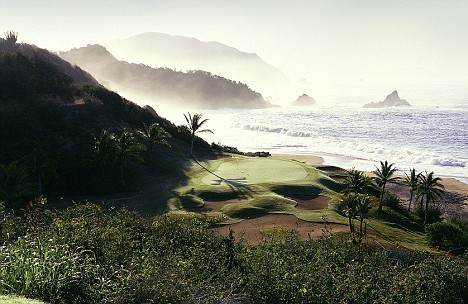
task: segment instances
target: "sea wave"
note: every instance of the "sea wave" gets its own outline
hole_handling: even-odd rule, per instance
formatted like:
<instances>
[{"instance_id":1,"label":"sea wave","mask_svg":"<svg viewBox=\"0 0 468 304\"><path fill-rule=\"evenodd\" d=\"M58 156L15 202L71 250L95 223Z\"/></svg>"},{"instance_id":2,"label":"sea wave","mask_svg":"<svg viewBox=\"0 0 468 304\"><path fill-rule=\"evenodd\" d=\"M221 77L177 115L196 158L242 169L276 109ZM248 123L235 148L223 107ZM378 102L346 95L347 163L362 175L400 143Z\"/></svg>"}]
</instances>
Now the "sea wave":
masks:
<instances>
[{"instance_id":1,"label":"sea wave","mask_svg":"<svg viewBox=\"0 0 468 304\"><path fill-rule=\"evenodd\" d=\"M272 133L275 133L293 137L311 137L314 135L310 132L294 130L293 130L281 127L274 127L263 125L240 124L239 124L237 124L236 127L244 130L253 131Z\"/></svg>"},{"instance_id":2,"label":"sea wave","mask_svg":"<svg viewBox=\"0 0 468 304\"><path fill-rule=\"evenodd\" d=\"M458 160L450 158L435 158L432 160L432 164L435 165L441 166L456 167L466 167L467 163L466 161Z\"/></svg>"}]
</instances>

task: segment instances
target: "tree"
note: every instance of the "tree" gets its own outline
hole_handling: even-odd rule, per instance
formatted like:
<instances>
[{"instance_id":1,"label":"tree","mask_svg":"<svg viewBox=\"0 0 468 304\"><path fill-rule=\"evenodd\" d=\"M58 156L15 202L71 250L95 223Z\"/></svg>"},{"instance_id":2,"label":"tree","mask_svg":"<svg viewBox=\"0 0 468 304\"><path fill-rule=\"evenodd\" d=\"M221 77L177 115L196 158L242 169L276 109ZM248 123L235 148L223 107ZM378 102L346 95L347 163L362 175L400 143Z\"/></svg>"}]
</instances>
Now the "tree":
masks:
<instances>
[{"instance_id":1,"label":"tree","mask_svg":"<svg viewBox=\"0 0 468 304\"><path fill-rule=\"evenodd\" d=\"M344 195L341 201L344 206L344 213L347 215L349 223L350 231L351 234L353 239L353 243L355 243L356 242L355 237L355 228L353 220L355 218L357 210L358 202L358 196L355 194L347 194L345 195Z\"/></svg>"},{"instance_id":2,"label":"tree","mask_svg":"<svg viewBox=\"0 0 468 304\"><path fill-rule=\"evenodd\" d=\"M17 161L13 161L8 165L4 165L0 164L0 200L4 201L5 205L12 204L14 201L19 199L24 196L31 194L31 185L27 181L28 176L26 167L21 164Z\"/></svg>"},{"instance_id":3,"label":"tree","mask_svg":"<svg viewBox=\"0 0 468 304\"><path fill-rule=\"evenodd\" d=\"M125 186L124 172L124 168L126 164L130 161L141 162L142 160L140 153L144 148L136 139L133 134L133 133L125 129L124 129L120 136L115 139L115 150L114 159L120 169L121 185Z\"/></svg>"},{"instance_id":4,"label":"tree","mask_svg":"<svg viewBox=\"0 0 468 304\"><path fill-rule=\"evenodd\" d=\"M48 178L55 177L57 176L56 165L55 161L51 159L45 150L39 149L34 149L29 159L29 166L32 170L34 175L37 179L38 188L38 192L41 196L43 193L43 186L45 180L46 182Z\"/></svg>"},{"instance_id":5,"label":"tree","mask_svg":"<svg viewBox=\"0 0 468 304\"><path fill-rule=\"evenodd\" d=\"M408 206L408 211L410 211L411 206L414 195L418 187L419 183L419 177L420 173L416 174L416 172L414 168L412 169L410 169L410 174L409 176L406 172L405 174L406 176L404 180L404 184L410 188L410 198Z\"/></svg>"},{"instance_id":6,"label":"tree","mask_svg":"<svg viewBox=\"0 0 468 304\"><path fill-rule=\"evenodd\" d=\"M18 34L17 32L12 31L8 31L6 32L5 33L5 41L10 44L15 44L17 42Z\"/></svg>"},{"instance_id":7,"label":"tree","mask_svg":"<svg viewBox=\"0 0 468 304\"><path fill-rule=\"evenodd\" d=\"M147 126L144 122L143 124L144 127L143 130L137 130L137 134L138 134L142 141L144 141L149 149L149 151L152 155L153 151L153 148L154 144L160 144L169 145L165 138L168 138L172 136L162 128L158 123L154 123Z\"/></svg>"},{"instance_id":8,"label":"tree","mask_svg":"<svg viewBox=\"0 0 468 304\"><path fill-rule=\"evenodd\" d=\"M359 244L362 240L363 236L363 223L369 212L371 208L371 201L368 195L362 196L364 195L360 195L357 200L356 215L359 216L360 225L359 234Z\"/></svg>"},{"instance_id":9,"label":"tree","mask_svg":"<svg viewBox=\"0 0 468 304\"><path fill-rule=\"evenodd\" d=\"M90 155L87 160L92 163L97 163L100 168L101 174L104 175L105 171L113 162L115 158L116 147L115 146L116 143L115 134L111 133L104 129L103 129L98 136L94 136L94 145Z\"/></svg>"},{"instance_id":10,"label":"tree","mask_svg":"<svg viewBox=\"0 0 468 304\"><path fill-rule=\"evenodd\" d=\"M358 170L355 170L354 168L348 171L347 172L347 176L344 183L345 187L344 192L347 193L352 193L356 194L360 193L362 194L367 193L367 192L371 186L371 181L369 177L365 176L363 172Z\"/></svg>"},{"instance_id":11,"label":"tree","mask_svg":"<svg viewBox=\"0 0 468 304\"><path fill-rule=\"evenodd\" d=\"M444 187L441 183L441 178L437 177L434 177L434 172L427 173L418 175L419 185L417 189L417 194L421 197L422 203L425 198L425 216L424 223L428 222L427 221L427 215L429 204L432 200L433 204L437 199L441 199L444 193Z\"/></svg>"},{"instance_id":12,"label":"tree","mask_svg":"<svg viewBox=\"0 0 468 304\"><path fill-rule=\"evenodd\" d=\"M392 177L396 170L397 170L394 166L393 168L393 163L389 165L387 161L384 162L380 161L381 168L376 167L377 170L373 172L377 175L376 176L375 179L378 186L380 186L380 193L379 208L378 206L379 211L382 211L384 192L385 194L385 188L387 183L389 183L394 182L396 178Z\"/></svg>"},{"instance_id":13,"label":"tree","mask_svg":"<svg viewBox=\"0 0 468 304\"><path fill-rule=\"evenodd\" d=\"M191 138L190 155L192 158L193 154L193 146L196 133L201 133L206 132L213 133L212 131L208 129L204 129L200 130L200 128L209 120L207 119L202 119L203 115L197 113L192 116L189 112L188 115L184 114L184 116L187 122L188 126L188 128L191 134Z\"/></svg>"}]
</instances>

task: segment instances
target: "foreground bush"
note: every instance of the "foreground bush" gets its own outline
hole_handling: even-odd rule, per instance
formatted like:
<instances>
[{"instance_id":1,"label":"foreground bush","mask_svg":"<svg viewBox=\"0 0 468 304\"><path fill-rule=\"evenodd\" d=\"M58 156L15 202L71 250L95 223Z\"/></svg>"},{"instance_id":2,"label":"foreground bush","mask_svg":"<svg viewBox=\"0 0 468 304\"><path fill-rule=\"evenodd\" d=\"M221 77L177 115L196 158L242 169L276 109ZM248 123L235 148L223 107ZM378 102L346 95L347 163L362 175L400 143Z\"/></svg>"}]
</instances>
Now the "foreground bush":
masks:
<instances>
[{"instance_id":1,"label":"foreground bush","mask_svg":"<svg viewBox=\"0 0 468 304\"><path fill-rule=\"evenodd\" d=\"M348 239L333 237L316 241L301 241L293 236L255 246L245 246L228 237L216 237L209 228L210 222L197 216L170 216L148 217L126 210L105 210L98 205L88 204L56 212L47 211L40 216L40 221L28 226L18 238L6 240L0 248L0 294L17 294L54 303L373 303L377 302L460 303L468 301L468 263L466 259L419 253L375 249L351 244Z\"/></svg>"},{"instance_id":2,"label":"foreground bush","mask_svg":"<svg viewBox=\"0 0 468 304\"><path fill-rule=\"evenodd\" d=\"M430 245L455 254L462 254L468 250L468 221L464 220L450 220L450 221L431 224L426 227L426 237Z\"/></svg>"}]
</instances>

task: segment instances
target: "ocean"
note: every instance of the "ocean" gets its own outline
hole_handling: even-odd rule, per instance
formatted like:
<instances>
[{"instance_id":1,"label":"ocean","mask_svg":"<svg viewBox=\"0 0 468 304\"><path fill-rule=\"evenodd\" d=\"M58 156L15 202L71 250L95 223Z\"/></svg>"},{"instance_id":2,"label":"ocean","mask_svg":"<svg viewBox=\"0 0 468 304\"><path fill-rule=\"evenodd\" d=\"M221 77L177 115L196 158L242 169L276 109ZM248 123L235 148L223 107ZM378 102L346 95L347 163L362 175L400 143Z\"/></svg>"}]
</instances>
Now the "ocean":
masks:
<instances>
[{"instance_id":1,"label":"ocean","mask_svg":"<svg viewBox=\"0 0 468 304\"><path fill-rule=\"evenodd\" d=\"M400 108L368 109L349 105L347 106L288 107L254 110L235 110L231 109L201 112L211 120L205 125L215 133L200 133L201 137L210 142L236 147L242 151L265 151L278 154L308 154L322 156L326 165L335 165L349 169L354 168L367 171L374 170L381 160L386 160L396 165L401 174L414 167L418 171L434 171L436 176L455 178L468 184L468 107L462 106L449 108L430 106L416 106Z\"/></svg>"}]
</instances>

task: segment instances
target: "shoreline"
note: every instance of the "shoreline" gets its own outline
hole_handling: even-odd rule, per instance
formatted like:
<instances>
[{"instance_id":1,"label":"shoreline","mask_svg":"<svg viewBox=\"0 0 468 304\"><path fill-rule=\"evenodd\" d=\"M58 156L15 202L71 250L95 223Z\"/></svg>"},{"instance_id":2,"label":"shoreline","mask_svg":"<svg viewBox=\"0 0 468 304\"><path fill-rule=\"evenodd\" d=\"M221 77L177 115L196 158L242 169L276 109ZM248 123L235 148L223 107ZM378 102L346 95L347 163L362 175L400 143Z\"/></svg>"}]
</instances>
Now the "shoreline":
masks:
<instances>
[{"instance_id":1,"label":"shoreline","mask_svg":"<svg viewBox=\"0 0 468 304\"><path fill-rule=\"evenodd\" d=\"M462 215L468 217L468 184L453 177L435 175L440 177L445 188L446 196L445 198L447 201L444 207L444 211L447 215L452 216ZM343 157L341 163L339 156L318 155L306 154L284 154L276 153L271 156L277 158L289 159L303 162L312 166L321 166L326 165L335 166L343 169L348 170L343 164L346 165L350 160ZM398 195L403 202L406 202L410 199L406 187L399 185L401 186L393 186L390 190ZM368 170L357 167L357 169L369 173L375 168ZM396 176L403 178L406 176L401 172L397 172Z\"/></svg>"},{"instance_id":2,"label":"shoreline","mask_svg":"<svg viewBox=\"0 0 468 304\"><path fill-rule=\"evenodd\" d=\"M356 166L346 166L358 162L356 169L365 172L371 172L375 170L373 162L364 159L360 159L336 155L324 154L305 154L283 153L271 153L272 157L277 158L287 158L306 163L313 166L317 166L326 165L335 166L341 168L345 170L349 170ZM468 183L453 176L449 176L437 174L437 172L434 172L437 177L439 177L445 181L448 180L453 180L455 184L460 183L461 185L454 186L457 190L468 191ZM404 171L398 169L396 175L401 177L405 177ZM359 162L362 162L363 166L359 166ZM468 177L465 178L468 180Z\"/></svg>"}]
</instances>

